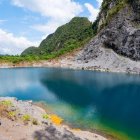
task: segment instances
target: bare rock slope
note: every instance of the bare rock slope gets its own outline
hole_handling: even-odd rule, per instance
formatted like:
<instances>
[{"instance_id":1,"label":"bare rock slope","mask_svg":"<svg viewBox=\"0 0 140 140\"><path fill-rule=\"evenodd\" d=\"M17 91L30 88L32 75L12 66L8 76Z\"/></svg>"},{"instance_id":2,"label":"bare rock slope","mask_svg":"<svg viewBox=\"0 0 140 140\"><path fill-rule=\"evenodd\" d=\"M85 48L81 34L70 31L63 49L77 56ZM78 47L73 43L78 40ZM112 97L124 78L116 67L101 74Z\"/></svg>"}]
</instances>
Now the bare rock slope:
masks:
<instances>
[{"instance_id":1,"label":"bare rock slope","mask_svg":"<svg viewBox=\"0 0 140 140\"><path fill-rule=\"evenodd\" d=\"M96 27L97 32L99 32L96 37L93 38L77 56L76 59L79 65L86 69L103 69L107 71L113 71L130 72L139 73L140 71L140 61L139 63L140 57L140 0L132 0L134 1L128 0L104 0L103 2L101 11L96 21L93 26Z\"/></svg>"}]
</instances>

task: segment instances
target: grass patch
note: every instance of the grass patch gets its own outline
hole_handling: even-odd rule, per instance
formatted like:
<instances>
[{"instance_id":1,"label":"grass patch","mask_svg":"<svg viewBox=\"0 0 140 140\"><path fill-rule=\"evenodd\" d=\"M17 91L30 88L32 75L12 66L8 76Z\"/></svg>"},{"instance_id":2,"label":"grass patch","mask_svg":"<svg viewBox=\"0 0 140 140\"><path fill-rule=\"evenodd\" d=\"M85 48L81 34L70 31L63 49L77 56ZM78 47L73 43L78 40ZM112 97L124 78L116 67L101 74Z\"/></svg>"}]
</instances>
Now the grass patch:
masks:
<instances>
[{"instance_id":1,"label":"grass patch","mask_svg":"<svg viewBox=\"0 0 140 140\"><path fill-rule=\"evenodd\" d=\"M106 26L108 25L108 24L111 20L120 10L124 8L128 5L130 5L130 1L133 1L131 0L117 0L115 1L115 5L110 8L110 6L113 1L114 0L104 0L101 7L101 11L95 22L94 22L92 27L93 27L94 32L95 30L95 34L96 34L102 29ZM103 22L100 26L99 28L99 23L101 19L102 18L101 13L104 13L105 16L103 17L105 18Z\"/></svg>"},{"instance_id":2,"label":"grass patch","mask_svg":"<svg viewBox=\"0 0 140 140\"><path fill-rule=\"evenodd\" d=\"M27 114L26 114L22 116L22 120L25 122L29 122L31 120L31 116Z\"/></svg>"},{"instance_id":3,"label":"grass patch","mask_svg":"<svg viewBox=\"0 0 140 140\"><path fill-rule=\"evenodd\" d=\"M0 116L6 118L7 118L14 121L15 120L17 119L16 114L16 112L14 111L9 111L11 106L13 106L12 102L8 100L4 100L6 101L1 101L0 104Z\"/></svg>"},{"instance_id":4,"label":"grass patch","mask_svg":"<svg viewBox=\"0 0 140 140\"><path fill-rule=\"evenodd\" d=\"M2 101L1 100L0 105L3 105L8 107L13 106L13 103L9 100L4 100L6 101Z\"/></svg>"},{"instance_id":5,"label":"grass patch","mask_svg":"<svg viewBox=\"0 0 140 140\"><path fill-rule=\"evenodd\" d=\"M8 112L8 118L11 120L16 120L17 118L16 114L17 116L17 113L13 111L9 111L11 112Z\"/></svg>"},{"instance_id":6,"label":"grass patch","mask_svg":"<svg viewBox=\"0 0 140 140\"><path fill-rule=\"evenodd\" d=\"M49 119L49 116L46 114L45 113L42 117L44 118L42 119Z\"/></svg>"}]
</instances>

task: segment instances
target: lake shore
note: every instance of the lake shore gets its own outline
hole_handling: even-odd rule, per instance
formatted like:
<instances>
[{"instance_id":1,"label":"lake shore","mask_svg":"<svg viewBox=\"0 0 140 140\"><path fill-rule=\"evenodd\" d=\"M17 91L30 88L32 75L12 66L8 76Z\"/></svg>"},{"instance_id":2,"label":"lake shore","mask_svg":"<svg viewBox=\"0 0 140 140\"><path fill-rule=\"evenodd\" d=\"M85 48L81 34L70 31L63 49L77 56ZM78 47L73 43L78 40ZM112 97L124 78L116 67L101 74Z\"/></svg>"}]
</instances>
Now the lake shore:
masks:
<instances>
[{"instance_id":1,"label":"lake shore","mask_svg":"<svg viewBox=\"0 0 140 140\"><path fill-rule=\"evenodd\" d=\"M42 139L49 140L86 140L84 139L91 140L106 140L108 139L98 134L92 133L87 131L83 131L79 129L73 129L63 123L63 121L61 118L54 114L47 114L45 110L42 108L32 103L32 101L25 101L17 100L16 98L6 97L1 97L0 100L0 134L1 140L27 140L25 139L31 140L35 140L33 139L40 140L44 140Z\"/></svg>"},{"instance_id":2,"label":"lake shore","mask_svg":"<svg viewBox=\"0 0 140 140\"><path fill-rule=\"evenodd\" d=\"M90 65L88 66L85 64L78 64L73 61L65 60L61 61L63 60L57 59L59 60L52 60L46 61L44 60L36 62L23 62L18 64L8 63L0 63L0 68L32 68L30 67L35 68L62 68L66 69L81 70L87 70L92 71L105 72L118 73L135 74L139 75L140 74L140 70L139 68L135 68L131 67L133 68L121 69L115 68L111 69L113 68L108 68L100 66L97 66L93 65L95 66Z\"/></svg>"},{"instance_id":3,"label":"lake shore","mask_svg":"<svg viewBox=\"0 0 140 140\"><path fill-rule=\"evenodd\" d=\"M104 53L100 56L93 60L84 62L85 61L78 60L78 55L79 57L82 53L82 51L78 49L78 50L75 51L70 53L51 60L44 60L29 62L23 62L12 64L14 63L8 62L0 62L0 68L14 68L33 67L40 67L65 68L71 69L86 70L96 71L107 72L121 73L134 74L140 74L140 62L134 61L128 58L123 57L117 54L113 51L111 49L107 49L100 47L102 48Z\"/></svg>"}]
</instances>

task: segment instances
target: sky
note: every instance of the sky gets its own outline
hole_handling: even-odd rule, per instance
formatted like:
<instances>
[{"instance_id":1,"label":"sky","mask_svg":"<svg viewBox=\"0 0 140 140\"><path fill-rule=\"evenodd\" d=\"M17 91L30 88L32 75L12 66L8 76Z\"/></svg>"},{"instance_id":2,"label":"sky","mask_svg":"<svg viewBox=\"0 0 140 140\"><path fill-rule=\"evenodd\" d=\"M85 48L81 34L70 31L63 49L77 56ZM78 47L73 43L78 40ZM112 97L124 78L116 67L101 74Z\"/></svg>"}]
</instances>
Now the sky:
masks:
<instances>
[{"instance_id":1,"label":"sky","mask_svg":"<svg viewBox=\"0 0 140 140\"><path fill-rule=\"evenodd\" d=\"M53 33L58 27L70 21L73 17L77 16L81 16L88 17L89 20L93 22L96 18L97 17L102 0L0 0L0 54L6 54L15 55L19 54L25 49L31 46L35 46L38 47L41 41L46 38L49 34Z\"/></svg>"}]
</instances>

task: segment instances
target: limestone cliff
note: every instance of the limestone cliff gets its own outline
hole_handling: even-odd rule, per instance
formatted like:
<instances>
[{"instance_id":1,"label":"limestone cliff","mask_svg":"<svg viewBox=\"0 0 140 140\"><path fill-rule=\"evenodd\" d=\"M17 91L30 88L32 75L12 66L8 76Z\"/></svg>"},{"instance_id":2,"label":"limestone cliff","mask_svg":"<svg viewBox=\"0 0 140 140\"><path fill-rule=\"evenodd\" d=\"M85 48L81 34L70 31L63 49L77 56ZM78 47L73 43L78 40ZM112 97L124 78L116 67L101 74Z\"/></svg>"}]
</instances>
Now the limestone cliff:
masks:
<instances>
[{"instance_id":1,"label":"limestone cliff","mask_svg":"<svg viewBox=\"0 0 140 140\"><path fill-rule=\"evenodd\" d=\"M82 52L78 55L77 59L79 63L85 64L86 66L90 66L103 65L104 62L104 68L111 68L109 67L116 68L120 66L118 65L122 65L125 69L135 69L138 67L132 66L133 62L133 61L137 61L140 60L140 0L104 0L102 4L101 10L98 17L96 21L94 22L93 27L94 30L97 34L85 47ZM129 62L127 58L131 59ZM139 65L138 68L140 68Z\"/></svg>"}]
</instances>

